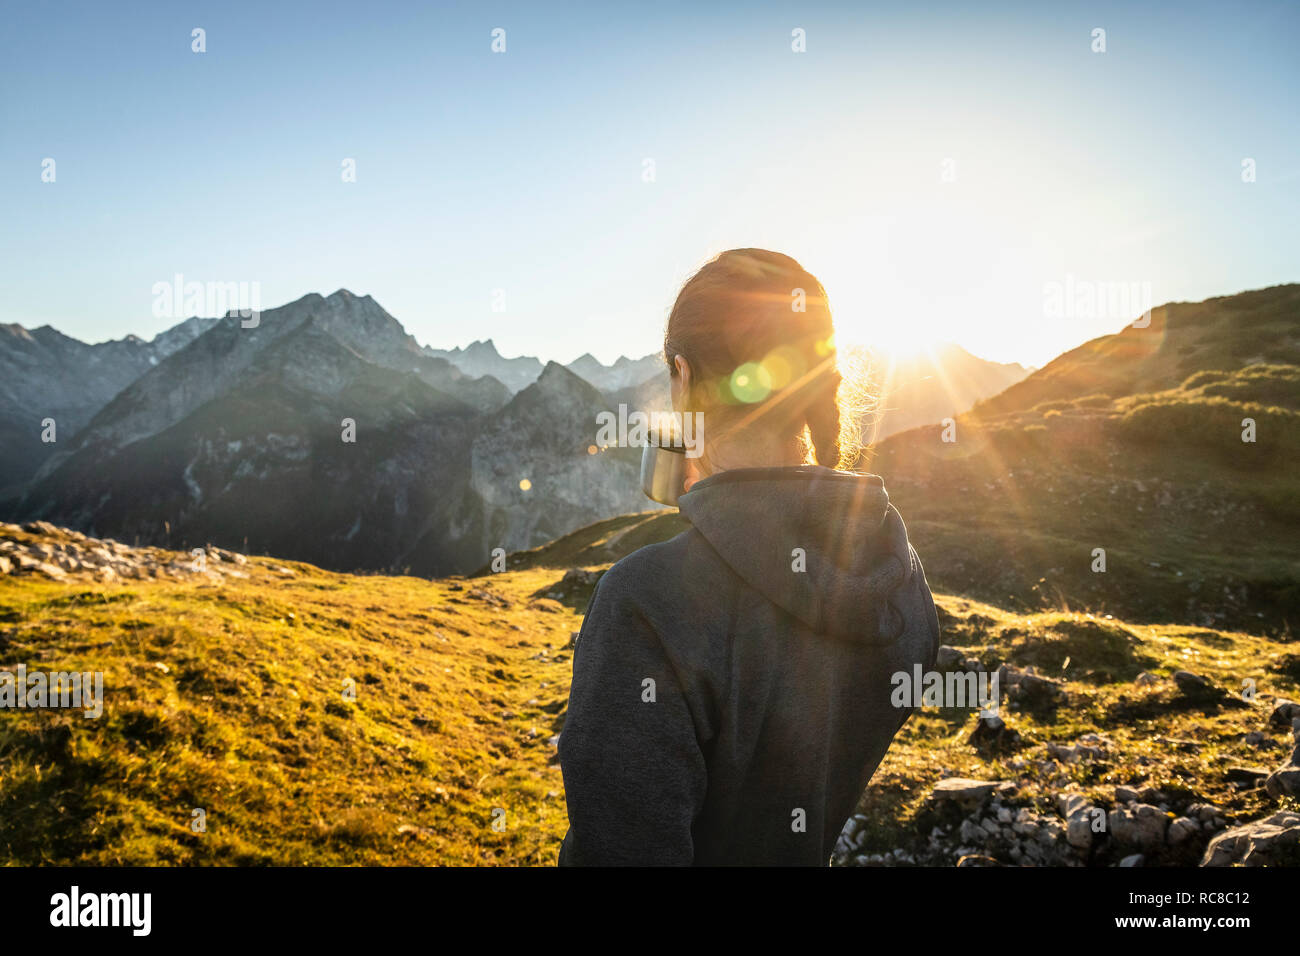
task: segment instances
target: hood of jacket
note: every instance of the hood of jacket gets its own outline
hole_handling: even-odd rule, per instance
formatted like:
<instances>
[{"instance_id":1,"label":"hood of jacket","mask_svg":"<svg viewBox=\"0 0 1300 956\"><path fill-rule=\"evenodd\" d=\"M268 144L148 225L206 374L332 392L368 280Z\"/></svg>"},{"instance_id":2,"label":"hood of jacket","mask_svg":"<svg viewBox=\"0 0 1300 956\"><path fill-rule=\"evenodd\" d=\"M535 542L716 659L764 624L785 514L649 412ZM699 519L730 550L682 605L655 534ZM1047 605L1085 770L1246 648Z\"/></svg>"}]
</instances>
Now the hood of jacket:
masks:
<instances>
[{"instance_id":1,"label":"hood of jacket","mask_svg":"<svg viewBox=\"0 0 1300 956\"><path fill-rule=\"evenodd\" d=\"M701 533L726 564L752 588L820 634L878 645L891 644L905 631L909 613L917 613L905 596L913 576L922 573L899 512L891 505L882 479L876 475L843 472L819 466L728 470L699 481L678 500L681 513Z\"/></svg>"}]
</instances>

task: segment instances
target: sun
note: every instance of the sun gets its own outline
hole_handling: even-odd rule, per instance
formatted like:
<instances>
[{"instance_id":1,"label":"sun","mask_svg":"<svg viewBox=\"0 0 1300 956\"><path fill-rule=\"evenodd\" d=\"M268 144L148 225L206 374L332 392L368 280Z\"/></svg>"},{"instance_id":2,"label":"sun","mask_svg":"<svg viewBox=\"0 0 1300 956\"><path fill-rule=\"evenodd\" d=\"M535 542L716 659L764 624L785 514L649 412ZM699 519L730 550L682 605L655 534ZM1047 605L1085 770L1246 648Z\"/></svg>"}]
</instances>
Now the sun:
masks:
<instances>
[{"instance_id":1,"label":"sun","mask_svg":"<svg viewBox=\"0 0 1300 956\"><path fill-rule=\"evenodd\" d=\"M860 260L856 255L841 253L810 258L813 272L825 287L834 320L836 346L840 349L861 346L902 359L912 359L934 354L943 341L936 322L928 321L917 315L918 305L915 301L899 301L886 290L897 287L877 280L875 274L884 271L885 263ZM866 250L850 246L860 252Z\"/></svg>"}]
</instances>

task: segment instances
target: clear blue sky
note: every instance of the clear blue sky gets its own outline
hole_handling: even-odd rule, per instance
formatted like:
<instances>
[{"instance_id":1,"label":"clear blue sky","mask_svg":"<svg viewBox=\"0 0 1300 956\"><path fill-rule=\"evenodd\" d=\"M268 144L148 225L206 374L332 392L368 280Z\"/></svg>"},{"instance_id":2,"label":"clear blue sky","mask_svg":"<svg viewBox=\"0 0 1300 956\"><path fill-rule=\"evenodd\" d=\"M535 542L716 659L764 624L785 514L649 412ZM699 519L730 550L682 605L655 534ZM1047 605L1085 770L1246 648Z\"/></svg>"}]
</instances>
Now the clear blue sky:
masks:
<instances>
[{"instance_id":1,"label":"clear blue sky","mask_svg":"<svg viewBox=\"0 0 1300 956\"><path fill-rule=\"evenodd\" d=\"M1038 363L1123 321L1043 317L1044 284L1064 278L1150 282L1156 301L1189 300L1300 279L1300 3L1151 4L1069 3L888 5L795 3L605 5L264 2L5 3L0 41L0 321L52 326L89 341L156 332L173 323L151 315L153 283L171 279L260 282L264 307L340 287L371 294L424 343L447 347L491 336L502 351L567 361L588 350L604 360L656 350L667 310L682 280L713 252L745 244L791 252L824 280L848 339L952 339L990 358ZM507 53L490 52L492 28L506 28ZM206 29L207 53L191 53L191 28ZM807 30L807 53L791 52L793 28ZM1242 158L1256 160L1257 182L1241 183ZM341 182L341 161L356 159L357 183ZM1106 29L1107 52L1091 52L1093 27ZM43 158L56 159L57 182L41 183ZM495 288L506 290L506 313L490 311ZM956 181L940 182L942 160L955 160ZM655 160L656 182L642 182L642 159Z\"/></svg>"}]
</instances>

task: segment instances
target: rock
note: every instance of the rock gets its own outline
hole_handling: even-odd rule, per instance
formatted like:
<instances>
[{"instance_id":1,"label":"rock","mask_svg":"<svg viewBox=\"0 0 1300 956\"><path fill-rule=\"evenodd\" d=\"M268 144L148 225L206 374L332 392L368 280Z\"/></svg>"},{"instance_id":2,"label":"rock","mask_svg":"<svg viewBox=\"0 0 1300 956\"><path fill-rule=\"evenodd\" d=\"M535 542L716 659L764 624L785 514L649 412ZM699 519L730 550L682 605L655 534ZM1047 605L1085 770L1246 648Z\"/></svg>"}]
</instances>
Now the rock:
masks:
<instances>
[{"instance_id":1,"label":"rock","mask_svg":"<svg viewBox=\"0 0 1300 956\"><path fill-rule=\"evenodd\" d=\"M1225 779L1230 782L1256 785L1269 776L1269 771L1264 769L1240 766L1232 766L1225 771Z\"/></svg>"},{"instance_id":2,"label":"rock","mask_svg":"<svg viewBox=\"0 0 1300 956\"><path fill-rule=\"evenodd\" d=\"M1223 821L1223 814L1218 808L1206 803L1195 803L1187 807L1185 815L1198 821L1204 826L1212 825L1217 821Z\"/></svg>"},{"instance_id":3,"label":"rock","mask_svg":"<svg viewBox=\"0 0 1300 956\"><path fill-rule=\"evenodd\" d=\"M956 649L947 645L940 645L938 649L935 664L936 670L944 672L960 669L964 662L964 655Z\"/></svg>"},{"instance_id":4,"label":"rock","mask_svg":"<svg viewBox=\"0 0 1300 956\"><path fill-rule=\"evenodd\" d=\"M1164 843L1169 817L1157 807L1147 804L1139 803L1123 808L1117 808L1109 813L1108 826L1112 839L1122 846L1130 846L1144 849L1158 847Z\"/></svg>"},{"instance_id":5,"label":"rock","mask_svg":"<svg viewBox=\"0 0 1300 956\"><path fill-rule=\"evenodd\" d=\"M1081 744L1072 746L1049 743L1047 746L1049 754L1054 758L1063 762L1072 763L1081 761L1098 759L1104 756L1103 751L1098 747Z\"/></svg>"},{"instance_id":6,"label":"rock","mask_svg":"<svg viewBox=\"0 0 1300 956\"><path fill-rule=\"evenodd\" d=\"M571 568L565 572L560 582L560 588L565 591L594 586L603 574L603 571L590 571L579 568Z\"/></svg>"},{"instance_id":7,"label":"rock","mask_svg":"<svg viewBox=\"0 0 1300 956\"><path fill-rule=\"evenodd\" d=\"M1091 815L1086 808L1080 810L1068 819L1067 830L1067 842L1076 849L1085 850L1090 849L1094 836Z\"/></svg>"},{"instance_id":8,"label":"rock","mask_svg":"<svg viewBox=\"0 0 1300 956\"><path fill-rule=\"evenodd\" d=\"M1119 866L1123 868L1128 868L1141 866L1144 861L1144 855L1140 853L1127 856L1120 861Z\"/></svg>"},{"instance_id":9,"label":"rock","mask_svg":"<svg viewBox=\"0 0 1300 956\"><path fill-rule=\"evenodd\" d=\"M1252 731L1244 735L1243 742L1248 745L1258 747L1269 741L1269 737L1265 734L1259 731Z\"/></svg>"},{"instance_id":10,"label":"rock","mask_svg":"<svg viewBox=\"0 0 1300 956\"><path fill-rule=\"evenodd\" d=\"M933 798L939 801L952 801L970 807L978 805L994 793L1014 790L1014 784L1006 781L980 781L967 778L954 777L941 780L936 784L932 793Z\"/></svg>"},{"instance_id":11,"label":"rock","mask_svg":"<svg viewBox=\"0 0 1300 956\"><path fill-rule=\"evenodd\" d=\"M1266 818L1227 830L1210 841L1201 862L1201 866L1225 866L1238 863L1249 866L1268 865L1293 865L1300 860L1300 812L1280 811Z\"/></svg>"},{"instance_id":12,"label":"rock","mask_svg":"<svg viewBox=\"0 0 1300 956\"><path fill-rule=\"evenodd\" d=\"M956 865L958 867L995 867L1003 865L992 856L971 854L963 856L959 859Z\"/></svg>"},{"instance_id":13,"label":"rock","mask_svg":"<svg viewBox=\"0 0 1300 956\"><path fill-rule=\"evenodd\" d=\"M6 575L12 572L13 563L9 557L0 554L0 574Z\"/></svg>"},{"instance_id":14,"label":"rock","mask_svg":"<svg viewBox=\"0 0 1300 956\"><path fill-rule=\"evenodd\" d=\"M37 562L35 566L31 569L36 573L42 574L55 580L61 580L65 578L67 573L64 569L56 565L45 562Z\"/></svg>"},{"instance_id":15,"label":"rock","mask_svg":"<svg viewBox=\"0 0 1300 956\"><path fill-rule=\"evenodd\" d=\"M1184 816L1174 819L1170 824L1166 837L1169 845L1178 845L1199 831L1199 827L1195 821Z\"/></svg>"},{"instance_id":16,"label":"rock","mask_svg":"<svg viewBox=\"0 0 1300 956\"><path fill-rule=\"evenodd\" d=\"M1083 795L1068 793L1058 793L1055 798L1058 814L1063 818L1068 820L1077 813L1089 806L1089 802Z\"/></svg>"},{"instance_id":17,"label":"rock","mask_svg":"<svg viewBox=\"0 0 1300 956\"><path fill-rule=\"evenodd\" d=\"M1266 792L1275 799L1284 796L1300 796L1300 766L1292 763L1280 768L1267 777L1264 784Z\"/></svg>"},{"instance_id":18,"label":"rock","mask_svg":"<svg viewBox=\"0 0 1300 956\"><path fill-rule=\"evenodd\" d=\"M1064 700L1065 694L1060 684L1051 680L1026 673L1022 674L1014 686L1014 692L1007 695L1021 707L1029 710L1046 709L1056 706Z\"/></svg>"},{"instance_id":19,"label":"rock","mask_svg":"<svg viewBox=\"0 0 1300 956\"><path fill-rule=\"evenodd\" d=\"M1021 734L1007 726L1001 717L993 717L979 717L975 727L968 739L968 743L983 752L997 752L1013 750L1021 744Z\"/></svg>"},{"instance_id":20,"label":"rock","mask_svg":"<svg viewBox=\"0 0 1300 956\"><path fill-rule=\"evenodd\" d=\"M1138 801L1138 791L1132 788L1124 786L1115 787L1115 799L1116 803L1133 803Z\"/></svg>"},{"instance_id":21,"label":"rock","mask_svg":"<svg viewBox=\"0 0 1300 956\"><path fill-rule=\"evenodd\" d=\"M1206 678L1188 671L1181 670L1176 672L1171 676L1179 691L1184 697L1194 700L1202 700L1206 701L1221 698L1225 694L1217 688Z\"/></svg>"},{"instance_id":22,"label":"rock","mask_svg":"<svg viewBox=\"0 0 1300 956\"><path fill-rule=\"evenodd\" d=\"M1281 699L1276 702L1269 718L1270 725L1282 727L1287 727L1300 717L1300 705L1289 700Z\"/></svg>"},{"instance_id":23,"label":"rock","mask_svg":"<svg viewBox=\"0 0 1300 956\"><path fill-rule=\"evenodd\" d=\"M396 833L400 836L417 839L427 837L432 835L436 835L436 831L431 830L411 824L403 823L396 828Z\"/></svg>"},{"instance_id":24,"label":"rock","mask_svg":"<svg viewBox=\"0 0 1300 956\"><path fill-rule=\"evenodd\" d=\"M1160 679L1149 672L1144 671L1135 678L1134 683L1143 686L1158 684Z\"/></svg>"}]
</instances>

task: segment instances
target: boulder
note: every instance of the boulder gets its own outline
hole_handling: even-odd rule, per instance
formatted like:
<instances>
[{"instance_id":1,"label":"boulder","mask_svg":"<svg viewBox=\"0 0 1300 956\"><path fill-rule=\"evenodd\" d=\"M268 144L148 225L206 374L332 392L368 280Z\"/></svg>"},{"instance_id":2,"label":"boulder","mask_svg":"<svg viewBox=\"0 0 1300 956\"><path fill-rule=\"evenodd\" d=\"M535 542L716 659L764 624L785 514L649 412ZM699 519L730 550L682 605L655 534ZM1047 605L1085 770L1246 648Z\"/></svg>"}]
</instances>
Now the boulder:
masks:
<instances>
[{"instance_id":1,"label":"boulder","mask_svg":"<svg viewBox=\"0 0 1300 956\"><path fill-rule=\"evenodd\" d=\"M1274 798L1280 798L1284 796L1300 796L1300 744L1298 744L1289 762L1276 770L1265 779L1264 786L1267 793Z\"/></svg>"},{"instance_id":2,"label":"boulder","mask_svg":"<svg viewBox=\"0 0 1300 956\"><path fill-rule=\"evenodd\" d=\"M1088 811L1092 808L1083 808L1068 818L1066 835L1068 844L1080 850L1089 850L1095 835L1092 824L1092 814Z\"/></svg>"},{"instance_id":3,"label":"boulder","mask_svg":"<svg viewBox=\"0 0 1300 956\"><path fill-rule=\"evenodd\" d=\"M1255 786L1259 785L1263 780L1269 776L1269 771L1265 769L1242 766L1231 766L1225 772L1225 779L1230 782Z\"/></svg>"},{"instance_id":4,"label":"boulder","mask_svg":"<svg viewBox=\"0 0 1300 956\"><path fill-rule=\"evenodd\" d=\"M1188 671L1181 670L1176 672L1171 676L1181 695L1191 700L1206 701L1217 699L1224 696L1224 692L1215 686L1206 678Z\"/></svg>"},{"instance_id":5,"label":"boulder","mask_svg":"<svg viewBox=\"0 0 1300 956\"><path fill-rule=\"evenodd\" d=\"M604 572L600 571L590 571L579 568L571 568L566 571L560 582L560 587L566 591L578 588L592 587L597 583Z\"/></svg>"},{"instance_id":6,"label":"boulder","mask_svg":"<svg viewBox=\"0 0 1300 956\"><path fill-rule=\"evenodd\" d=\"M1013 750L1021 744L1020 734L1007 726L1001 717L978 717L976 725L967 742L982 752L999 752Z\"/></svg>"},{"instance_id":7,"label":"boulder","mask_svg":"<svg viewBox=\"0 0 1300 956\"><path fill-rule=\"evenodd\" d=\"M1195 821L1185 816L1174 819L1170 824L1167 833L1167 840L1170 845L1178 845L1199 831L1199 827Z\"/></svg>"},{"instance_id":8,"label":"boulder","mask_svg":"<svg viewBox=\"0 0 1300 956\"><path fill-rule=\"evenodd\" d=\"M935 664L936 670L943 672L959 670L962 666L965 659L963 653L949 645L941 645L938 649Z\"/></svg>"},{"instance_id":9,"label":"boulder","mask_svg":"<svg viewBox=\"0 0 1300 956\"><path fill-rule=\"evenodd\" d=\"M1129 806L1112 810L1108 818L1108 826L1111 836L1118 844L1143 849L1158 847L1165 843L1166 831L1170 821L1168 815L1157 807L1149 804L1138 803Z\"/></svg>"},{"instance_id":10,"label":"boulder","mask_svg":"<svg viewBox=\"0 0 1300 956\"><path fill-rule=\"evenodd\" d=\"M1020 675L1014 686L1014 690L1008 693L1008 697L1016 702L1020 707L1030 710L1051 708L1061 703L1066 696L1060 684L1052 680L1034 675L1027 672Z\"/></svg>"},{"instance_id":11,"label":"boulder","mask_svg":"<svg viewBox=\"0 0 1300 956\"><path fill-rule=\"evenodd\" d=\"M982 803L996 792L1007 792L1014 789L1014 784L1006 781L982 781L958 777L942 779L935 785L932 795L935 800L943 802L952 802L968 807L973 807Z\"/></svg>"},{"instance_id":12,"label":"boulder","mask_svg":"<svg viewBox=\"0 0 1300 956\"><path fill-rule=\"evenodd\" d=\"M1199 822L1205 830L1221 830L1225 822L1222 811L1210 804L1204 803L1195 803L1187 807L1184 815Z\"/></svg>"},{"instance_id":13,"label":"boulder","mask_svg":"<svg viewBox=\"0 0 1300 956\"><path fill-rule=\"evenodd\" d=\"M1249 866L1294 864L1300 860L1300 812L1280 811L1266 818L1226 830L1210 841L1201 862L1201 866L1226 866L1236 864Z\"/></svg>"},{"instance_id":14,"label":"boulder","mask_svg":"<svg viewBox=\"0 0 1300 956\"><path fill-rule=\"evenodd\" d=\"M1058 793L1055 798L1057 810L1061 817L1068 820L1076 814L1090 805L1087 798L1080 794L1064 793Z\"/></svg>"},{"instance_id":15,"label":"boulder","mask_svg":"<svg viewBox=\"0 0 1300 956\"><path fill-rule=\"evenodd\" d=\"M1281 699L1276 702L1270 715L1269 722L1272 725L1285 728L1291 726L1292 722L1300 717L1300 704L1289 700Z\"/></svg>"}]
</instances>

